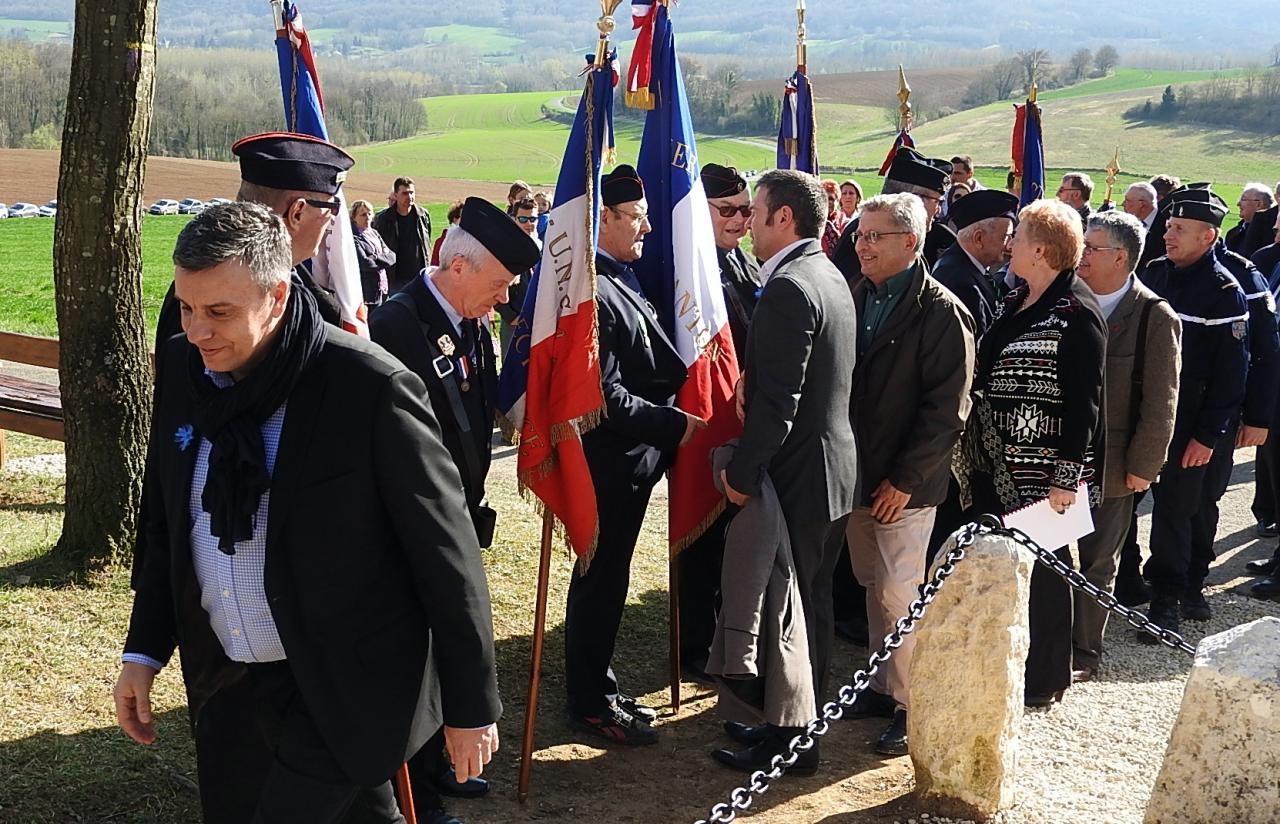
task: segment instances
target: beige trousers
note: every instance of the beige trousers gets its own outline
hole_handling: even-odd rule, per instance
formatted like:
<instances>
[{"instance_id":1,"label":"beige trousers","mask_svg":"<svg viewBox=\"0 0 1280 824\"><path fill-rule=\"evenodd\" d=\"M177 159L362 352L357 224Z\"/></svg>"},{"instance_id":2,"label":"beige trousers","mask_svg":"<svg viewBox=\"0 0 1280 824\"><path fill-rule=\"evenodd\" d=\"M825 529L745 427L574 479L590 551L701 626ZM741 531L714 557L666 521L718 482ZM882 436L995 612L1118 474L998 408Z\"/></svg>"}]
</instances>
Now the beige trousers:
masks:
<instances>
[{"instance_id":1,"label":"beige trousers","mask_svg":"<svg viewBox=\"0 0 1280 824\"><path fill-rule=\"evenodd\" d=\"M854 575L867 591L866 600L871 651L877 650L898 619L904 616L911 602L916 599L924 579L926 552L935 519L936 507L924 507L905 510L899 520L891 524L881 524L872 517L869 508L860 507L851 514L846 530ZM907 680L915 639L914 633L903 637L902 645L871 679L871 687L879 692L891 695L902 709L907 706Z\"/></svg>"}]
</instances>

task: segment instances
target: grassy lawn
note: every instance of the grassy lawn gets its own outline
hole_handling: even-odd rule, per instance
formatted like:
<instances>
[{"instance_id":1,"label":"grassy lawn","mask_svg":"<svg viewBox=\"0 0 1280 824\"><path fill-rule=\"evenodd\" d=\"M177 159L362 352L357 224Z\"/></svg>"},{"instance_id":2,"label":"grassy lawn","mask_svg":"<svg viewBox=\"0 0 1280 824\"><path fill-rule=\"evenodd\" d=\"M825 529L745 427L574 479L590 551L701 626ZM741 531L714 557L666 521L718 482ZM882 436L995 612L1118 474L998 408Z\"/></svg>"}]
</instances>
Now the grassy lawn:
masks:
<instances>
[{"instance_id":1,"label":"grassy lawn","mask_svg":"<svg viewBox=\"0 0 1280 824\"><path fill-rule=\"evenodd\" d=\"M523 44L523 40L493 27L482 27L459 24L426 27L423 31L423 39L425 43L435 45L451 45L468 47L483 55L511 54Z\"/></svg>"},{"instance_id":2,"label":"grassy lawn","mask_svg":"<svg viewBox=\"0 0 1280 824\"><path fill-rule=\"evenodd\" d=\"M33 218L0 220L0 330L57 337L52 257L54 220ZM142 238L143 260L142 289L148 330L153 330L163 297L173 277L171 254L178 233L190 218L186 216L149 216L144 217ZM427 204L436 231L447 224L446 214L450 204Z\"/></svg>"}]
</instances>

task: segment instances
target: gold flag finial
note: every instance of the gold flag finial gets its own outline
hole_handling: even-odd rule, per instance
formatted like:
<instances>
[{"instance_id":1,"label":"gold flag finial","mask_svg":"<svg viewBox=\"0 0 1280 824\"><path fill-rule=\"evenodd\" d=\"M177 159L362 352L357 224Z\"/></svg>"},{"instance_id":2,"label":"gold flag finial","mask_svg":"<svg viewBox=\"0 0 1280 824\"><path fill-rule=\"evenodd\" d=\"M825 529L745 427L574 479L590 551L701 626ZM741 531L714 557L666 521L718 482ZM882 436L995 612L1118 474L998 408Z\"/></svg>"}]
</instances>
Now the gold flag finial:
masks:
<instances>
[{"instance_id":1,"label":"gold flag finial","mask_svg":"<svg viewBox=\"0 0 1280 824\"><path fill-rule=\"evenodd\" d=\"M599 33L597 48L594 63L595 68L603 67L609 51L609 40L616 28L616 22L612 16L623 0L600 0L602 14L596 23Z\"/></svg>"},{"instance_id":2,"label":"gold flag finial","mask_svg":"<svg viewBox=\"0 0 1280 824\"><path fill-rule=\"evenodd\" d=\"M798 23L797 34L797 68L802 72L806 71L807 63L807 31L805 19L806 13L806 7L805 0L797 0L796 9Z\"/></svg>"},{"instance_id":3,"label":"gold flag finial","mask_svg":"<svg viewBox=\"0 0 1280 824\"><path fill-rule=\"evenodd\" d=\"M911 89L907 81L903 67L899 65L899 89L897 96L900 102L899 109L899 131L910 131L912 118L912 108L910 103Z\"/></svg>"},{"instance_id":4,"label":"gold flag finial","mask_svg":"<svg viewBox=\"0 0 1280 824\"><path fill-rule=\"evenodd\" d=\"M1117 176L1121 170L1119 163L1120 159L1120 154L1119 147L1117 146L1113 157L1105 169L1107 173L1106 181L1107 185L1106 194L1104 200L1107 202L1111 202L1115 183Z\"/></svg>"}]
</instances>

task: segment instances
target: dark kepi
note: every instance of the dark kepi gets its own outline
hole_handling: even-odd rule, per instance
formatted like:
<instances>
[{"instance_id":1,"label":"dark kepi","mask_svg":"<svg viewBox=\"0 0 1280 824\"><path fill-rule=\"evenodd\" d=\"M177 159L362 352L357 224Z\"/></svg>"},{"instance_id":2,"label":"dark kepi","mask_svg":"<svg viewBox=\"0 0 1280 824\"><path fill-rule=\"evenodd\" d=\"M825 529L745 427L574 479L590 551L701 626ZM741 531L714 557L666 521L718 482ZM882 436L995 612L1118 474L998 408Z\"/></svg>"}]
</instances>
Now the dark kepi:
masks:
<instances>
[{"instance_id":1,"label":"dark kepi","mask_svg":"<svg viewBox=\"0 0 1280 824\"><path fill-rule=\"evenodd\" d=\"M476 238L504 267L514 274L520 274L528 271L539 262L541 252L536 243L511 217L488 201L477 197L470 197L465 200L461 214L459 225L462 230Z\"/></svg>"},{"instance_id":2,"label":"dark kepi","mask_svg":"<svg viewBox=\"0 0 1280 824\"><path fill-rule=\"evenodd\" d=\"M701 177L706 195L710 199L731 197L747 190L747 180L733 167L713 163L709 163L701 168Z\"/></svg>"},{"instance_id":3,"label":"dark kepi","mask_svg":"<svg viewBox=\"0 0 1280 824\"><path fill-rule=\"evenodd\" d=\"M990 189L980 189L952 203L949 214L950 220L958 231L983 220L999 217L1007 217L1016 222L1019 200L1016 196L1003 191Z\"/></svg>"},{"instance_id":4,"label":"dark kepi","mask_svg":"<svg viewBox=\"0 0 1280 824\"><path fill-rule=\"evenodd\" d=\"M1187 188L1171 194L1168 199L1170 203L1169 217L1195 220L1207 223L1220 228L1224 219L1230 212L1230 208L1223 199L1206 188Z\"/></svg>"},{"instance_id":5,"label":"dark kepi","mask_svg":"<svg viewBox=\"0 0 1280 824\"><path fill-rule=\"evenodd\" d=\"M940 195L944 192L952 170L952 164L944 160L927 158L914 149L903 147L898 149L886 177L886 179L922 187L936 192Z\"/></svg>"},{"instance_id":6,"label":"dark kepi","mask_svg":"<svg viewBox=\"0 0 1280 824\"><path fill-rule=\"evenodd\" d=\"M306 135L280 132L273 132L245 137L233 144L232 151L239 158L241 177L246 182L280 190L336 194L356 161L342 149L324 140Z\"/></svg>"},{"instance_id":7,"label":"dark kepi","mask_svg":"<svg viewBox=\"0 0 1280 824\"><path fill-rule=\"evenodd\" d=\"M608 174L603 176L601 183L601 196L602 204L606 207L615 207L625 203L637 201L644 198L644 185L634 167L626 164L621 164Z\"/></svg>"}]
</instances>

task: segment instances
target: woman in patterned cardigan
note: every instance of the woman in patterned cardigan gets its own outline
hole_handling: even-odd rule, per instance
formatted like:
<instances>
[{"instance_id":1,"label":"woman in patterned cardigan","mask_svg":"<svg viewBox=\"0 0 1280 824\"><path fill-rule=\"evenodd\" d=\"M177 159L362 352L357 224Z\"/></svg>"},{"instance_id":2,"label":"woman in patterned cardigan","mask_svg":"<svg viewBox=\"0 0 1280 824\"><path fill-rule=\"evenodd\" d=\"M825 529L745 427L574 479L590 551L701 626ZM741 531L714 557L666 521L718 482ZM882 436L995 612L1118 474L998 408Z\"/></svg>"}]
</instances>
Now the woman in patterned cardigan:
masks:
<instances>
[{"instance_id":1,"label":"woman in patterned cardigan","mask_svg":"<svg viewBox=\"0 0 1280 824\"><path fill-rule=\"evenodd\" d=\"M973 388L974 410L956 454L955 467L965 505L979 512L1005 513L1046 498L1059 513L1072 506L1099 506L1101 499L1104 417L1101 413L1106 331L1092 291L1074 274L1084 246L1079 214L1056 200L1039 200L1022 210L1013 243L1010 269L1022 282L1008 294L996 319L980 340ZM1030 601L1030 649L1026 665L1025 700L1028 706L1046 706L1059 699L1072 680L1072 597L1067 583L1038 563L1032 574ZM1055 553L1070 565L1071 555L1064 546ZM1086 483L1087 500L1077 500L1077 487Z\"/></svg>"}]
</instances>

